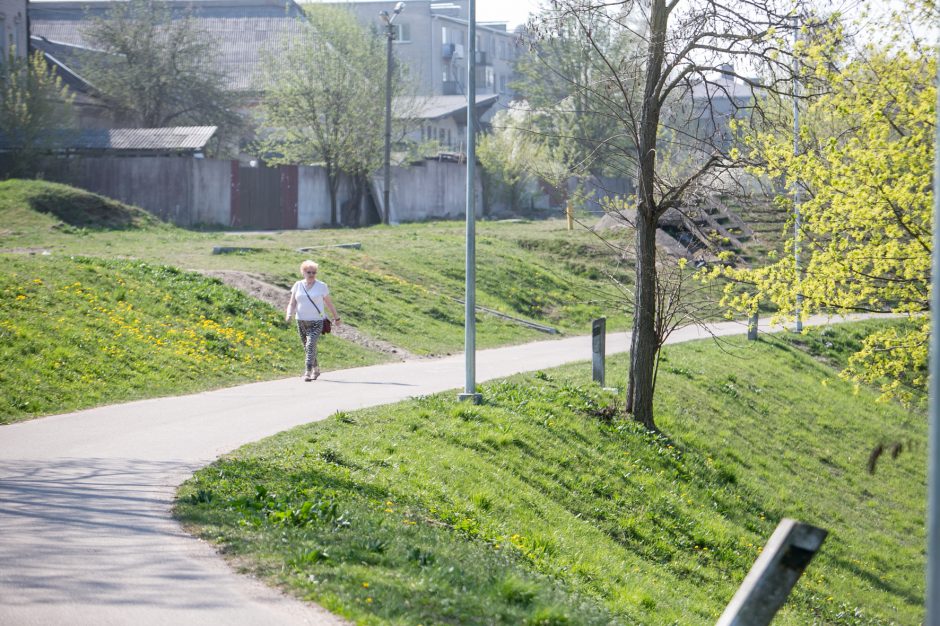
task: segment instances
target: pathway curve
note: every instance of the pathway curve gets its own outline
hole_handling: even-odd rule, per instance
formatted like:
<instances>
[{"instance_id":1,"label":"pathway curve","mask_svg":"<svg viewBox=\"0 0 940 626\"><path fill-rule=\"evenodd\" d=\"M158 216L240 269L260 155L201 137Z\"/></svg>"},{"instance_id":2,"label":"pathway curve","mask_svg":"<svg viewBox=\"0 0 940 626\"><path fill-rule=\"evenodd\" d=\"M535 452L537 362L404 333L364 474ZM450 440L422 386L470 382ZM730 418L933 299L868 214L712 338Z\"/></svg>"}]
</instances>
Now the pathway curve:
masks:
<instances>
[{"instance_id":1,"label":"pathway curve","mask_svg":"<svg viewBox=\"0 0 940 626\"><path fill-rule=\"evenodd\" d=\"M317 382L303 383L299 377L196 394L108 406L0 427L0 624L13 626L48 625L256 625L343 624L341 620L319 607L293 600L245 576L236 575L215 553L212 547L187 535L170 515L175 489L195 471L223 453L297 425L326 418L333 413L394 402L410 397L464 387L464 355L440 359L410 361L324 373ZM477 352L477 382L591 358L591 337L582 336ZM629 333L612 333L607 335L607 354L624 352L629 346ZM712 324L713 335L741 334L747 329L741 322ZM703 329L689 327L675 331L670 343L709 336ZM822 317L809 323L826 323Z\"/></svg>"}]
</instances>

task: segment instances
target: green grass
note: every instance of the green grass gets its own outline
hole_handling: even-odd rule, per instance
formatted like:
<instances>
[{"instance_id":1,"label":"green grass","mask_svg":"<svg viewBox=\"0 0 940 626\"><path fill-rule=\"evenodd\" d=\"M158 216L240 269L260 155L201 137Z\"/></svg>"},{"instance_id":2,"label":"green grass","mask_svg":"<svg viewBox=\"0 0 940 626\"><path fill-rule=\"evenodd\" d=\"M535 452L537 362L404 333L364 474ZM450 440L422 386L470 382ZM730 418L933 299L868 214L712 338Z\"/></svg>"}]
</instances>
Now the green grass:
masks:
<instances>
[{"instance_id":1,"label":"green grass","mask_svg":"<svg viewBox=\"0 0 940 626\"><path fill-rule=\"evenodd\" d=\"M146 397L169 395L297 374L302 370L302 354L296 330L283 322L283 312L208 278L167 266L131 261L112 261L83 257L0 255L3 265L0 280L0 357L5 366L0 371L0 424L39 415ZM383 356L329 336L320 345L320 362L330 369L380 362Z\"/></svg>"},{"instance_id":2,"label":"green grass","mask_svg":"<svg viewBox=\"0 0 940 626\"><path fill-rule=\"evenodd\" d=\"M361 624L594 624L714 624L781 517L792 517L827 528L831 534L774 624L914 624L923 618L924 417L891 404L876 404L874 392L843 382L823 360L838 361L856 330L842 327L829 333L815 356L785 341L729 341L721 348L709 342L667 347L661 369L655 414L666 436L647 433L617 417L616 399L590 384L588 366L572 366L483 385L483 406L462 405L447 393L349 414L289 431L232 453L197 474L178 492L177 515L247 570ZM879 442L903 439L914 451L883 462L873 476L865 472L868 453ZM610 364L610 380L623 380L625 364L619 358Z\"/></svg>"},{"instance_id":3,"label":"green grass","mask_svg":"<svg viewBox=\"0 0 940 626\"><path fill-rule=\"evenodd\" d=\"M322 279L329 284L345 321L371 336L385 339L417 354L446 354L463 350L463 322L464 268L465 224L455 221L357 229L249 233L188 231L152 221L116 231L98 227L62 225L58 218L45 211L57 196L61 203L94 204L104 202L100 197L37 181L0 181L0 249L45 249L55 256L79 254L107 258L130 258L189 269L232 269L264 275L270 282L287 287L297 279L299 262L311 256L323 266ZM509 315L553 326L566 333L588 333L591 319L605 315L612 331L629 327L626 303L604 277L611 273L630 285L632 270L592 234L582 230L566 232L563 220L536 222L479 222L477 230L477 303ZM477 346L490 347L548 338L544 333L480 313ZM258 248L256 252L213 256L215 246ZM302 254L297 248L359 242L362 249L324 248ZM115 204L114 211L131 210Z\"/></svg>"}]
</instances>

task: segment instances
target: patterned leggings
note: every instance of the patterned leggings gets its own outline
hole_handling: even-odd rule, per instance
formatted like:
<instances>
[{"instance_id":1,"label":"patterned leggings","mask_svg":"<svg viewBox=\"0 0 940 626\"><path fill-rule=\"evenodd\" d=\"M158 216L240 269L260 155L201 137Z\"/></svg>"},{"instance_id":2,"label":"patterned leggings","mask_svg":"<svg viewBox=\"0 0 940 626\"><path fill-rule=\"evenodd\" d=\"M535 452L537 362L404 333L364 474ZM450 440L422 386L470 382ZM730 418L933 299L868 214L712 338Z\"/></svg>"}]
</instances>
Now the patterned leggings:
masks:
<instances>
[{"instance_id":1,"label":"patterned leggings","mask_svg":"<svg viewBox=\"0 0 940 626\"><path fill-rule=\"evenodd\" d=\"M299 334L302 345L304 345L306 357L306 369L309 370L318 367L317 352L317 344L322 332L323 324L323 320L307 321L297 319L297 325Z\"/></svg>"}]
</instances>

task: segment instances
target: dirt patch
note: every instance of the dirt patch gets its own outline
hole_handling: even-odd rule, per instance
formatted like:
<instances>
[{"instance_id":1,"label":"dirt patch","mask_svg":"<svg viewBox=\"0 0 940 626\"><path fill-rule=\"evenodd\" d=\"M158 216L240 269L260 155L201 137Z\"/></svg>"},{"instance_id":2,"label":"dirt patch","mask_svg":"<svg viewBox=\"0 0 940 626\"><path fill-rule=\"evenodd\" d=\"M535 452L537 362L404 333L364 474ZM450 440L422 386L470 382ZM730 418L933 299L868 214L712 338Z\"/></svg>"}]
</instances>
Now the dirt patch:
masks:
<instances>
[{"instance_id":1,"label":"dirt patch","mask_svg":"<svg viewBox=\"0 0 940 626\"><path fill-rule=\"evenodd\" d=\"M194 270L204 275L218 279L228 286L238 289L255 298L266 302L283 311L289 298L289 290L269 283L262 275L230 270ZM333 334L338 337L376 351L391 355L400 360L420 358L401 348L384 341L370 337L347 323L343 323L340 327L334 325Z\"/></svg>"},{"instance_id":2,"label":"dirt patch","mask_svg":"<svg viewBox=\"0 0 940 626\"><path fill-rule=\"evenodd\" d=\"M22 248L14 248L0 249L0 254L17 254L40 255L47 256L52 253L47 249L39 247L24 247Z\"/></svg>"}]
</instances>

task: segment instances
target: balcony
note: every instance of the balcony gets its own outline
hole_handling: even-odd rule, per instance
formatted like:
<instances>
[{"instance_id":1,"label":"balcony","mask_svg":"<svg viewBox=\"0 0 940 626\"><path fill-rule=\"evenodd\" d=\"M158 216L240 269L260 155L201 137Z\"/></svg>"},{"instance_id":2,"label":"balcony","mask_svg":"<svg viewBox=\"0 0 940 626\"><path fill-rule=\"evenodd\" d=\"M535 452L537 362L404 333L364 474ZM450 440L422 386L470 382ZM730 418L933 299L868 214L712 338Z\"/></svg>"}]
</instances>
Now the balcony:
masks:
<instances>
[{"instance_id":1,"label":"balcony","mask_svg":"<svg viewBox=\"0 0 940 626\"><path fill-rule=\"evenodd\" d=\"M464 48L461 44L449 43L442 43L442 58L447 61L454 59L462 59L464 56Z\"/></svg>"}]
</instances>

